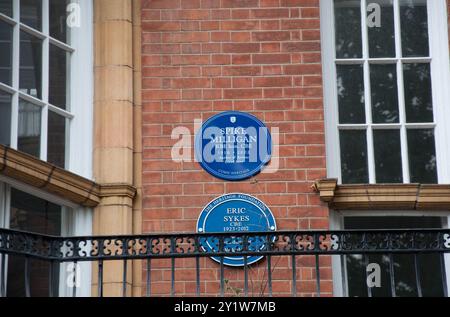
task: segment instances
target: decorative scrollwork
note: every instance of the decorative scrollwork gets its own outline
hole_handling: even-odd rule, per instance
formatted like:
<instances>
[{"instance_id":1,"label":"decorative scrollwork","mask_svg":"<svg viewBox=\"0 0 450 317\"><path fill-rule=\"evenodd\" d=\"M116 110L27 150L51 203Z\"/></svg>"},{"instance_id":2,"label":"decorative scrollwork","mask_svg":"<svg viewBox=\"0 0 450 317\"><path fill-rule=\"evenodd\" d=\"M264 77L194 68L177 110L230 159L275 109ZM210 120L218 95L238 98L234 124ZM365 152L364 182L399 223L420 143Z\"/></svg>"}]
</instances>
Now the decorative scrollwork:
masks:
<instances>
[{"instance_id":1,"label":"decorative scrollwork","mask_svg":"<svg viewBox=\"0 0 450 317\"><path fill-rule=\"evenodd\" d=\"M240 254L248 256L281 255L296 254L294 255L331 254L402 253L409 250L414 253L429 252L450 252L450 230L399 230L371 231L285 232L255 233L251 232L222 234L191 234L103 237L71 237L67 238L59 237L52 237L5 229L0 229L0 252L6 254L13 254L39 258L64 261L89 261L99 259L105 259L110 260L128 258L166 258L176 256L182 257L205 256L215 256L219 254L227 256L239 256Z\"/></svg>"}]
</instances>

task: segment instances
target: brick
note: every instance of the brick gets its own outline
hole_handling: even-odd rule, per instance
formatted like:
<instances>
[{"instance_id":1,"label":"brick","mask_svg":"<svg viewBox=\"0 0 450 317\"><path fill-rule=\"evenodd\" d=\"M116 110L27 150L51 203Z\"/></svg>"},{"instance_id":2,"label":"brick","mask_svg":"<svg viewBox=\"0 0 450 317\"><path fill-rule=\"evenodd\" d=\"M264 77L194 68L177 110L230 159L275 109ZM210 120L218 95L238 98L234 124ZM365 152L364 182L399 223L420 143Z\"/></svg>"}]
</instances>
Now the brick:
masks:
<instances>
[{"instance_id":1,"label":"brick","mask_svg":"<svg viewBox=\"0 0 450 317\"><path fill-rule=\"evenodd\" d=\"M180 2L181 8L186 9L194 9L199 8L201 7L201 3L200 0L180 0Z\"/></svg>"},{"instance_id":2,"label":"brick","mask_svg":"<svg viewBox=\"0 0 450 317\"><path fill-rule=\"evenodd\" d=\"M261 67L257 66L227 66L223 68L223 71L224 75L231 76L257 76L261 74Z\"/></svg>"},{"instance_id":3,"label":"brick","mask_svg":"<svg viewBox=\"0 0 450 317\"><path fill-rule=\"evenodd\" d=\"M179 91L175 90L160 90L154 89L156 90L147 90L143 92L143 96L145 100L150 98L154 100L173 100L180 99L181 95Z\"/></svg>"},{"instance_id":4,"label":"brick","mask_svg":"<svg viewBox=\"0 0 450 317\"><path fill-rule=\"evenodd\" d=\"M215 8L219 8L220 6L220 0L201 0L201 8L207 8L205 9Z\"/></svg>"},{"instance_id":5,"label":"brick","mask_svg":"<svg viewBox=\"0 0 450 317\"><path fill-rule=\"evenodd\" d=\"M178 0L144 0L142 4L143 9L144 8L151 9L175 9L180 8L180 1Z\"/></svg>"},{"instance_id":6,"label":"brick","mask_svg":"<svg viewBox=\"0 0 450 317\"><path fill-rule=\"evenodd\" d=\"M231 35L231 41L236 42L249 42L251 39L251 33L249 32L232 32ZM259 47L258 48L259 50Z\"/></svg>"},{"instance_id":7,"label":"brick","mask_svg":"<svg viewBox=\"0 0 450 317\"><path fill-rule=\"evenodd\" d=\"M290 77L259 77L254 79L254 87L287 87L292 86L292 78Z\"/></svg>"},{"instance_id":8,"label":"brick","mask_svg":"<svg viewBox=\"0 0 450 317\"><path fill-rule=\"evenodd\" d=\"M227 42L231 40L231 33L229 32L211 32L211 41L214 42Z\"/></svg>"},{"instance_id":9,"label":"brick","mask_svg":"<svg viewBox=\"0 0 450 317\"><path fill-rule=\"evenodd\" d=\"M205 31L213 31L218 30L220 29L220 25L219 21L201 21L200 24L200 30Z\"/></svg>"},{"instance_id":10,"label":"brick","mask_svg":"<svg viewBox=\"0 0 450 317\"><path fill-rule=\"evenodd\" d=\"M251 88L253 85L253 78L251 77L235 77L237 78L233 78L232 83L233 88Z\"/></svg>"},{"instance_id":11,"label":"brick","mask_svg":"<svg viewBox=\"0 0 450 317\"><path fill-rule=\"evenodd\" d=\"M290 19L288 20L282 20L281 25L282 29L320 29L320 23L318 19Z\"/></svg>"},{"instance_id":12,"label":"brick","mask_svg":"<svg viewBox=\"0 0 450 317\"><path fill-rule=\"evenodd\" d=\"M180 20L206 20L210 18L210 14L208 10L180 10L179 12L179 16Z\"/></svg>"},{"instance_id":13,"label":"brick","mask_svg":"<svg viewBox=\"0 0 450 317\"><path fill-rule=\"evenodd\" d=\"M257 43L227 43L223 44L223 52L226 53L255 53L260 51L260 45Z\"/></svg>"},{"instance_id":14,"label":"brick","mask_svg":"<svg viewBox=\"0 0 450 317\"><path fill-rule=\"evenodd\" d=\"M261 52L264 53L273 53L280 52L281 45L279 44L281 43L277 43L269 42L271 43L266 42L265 43L261 43Z\"/></svg>"},{"instance_id":15,"label":"brick","mask_svg":"<svg viewBox=\"0 0 450 317\"><path fill-rule=\"evenodd\" d=\"M251 55L249 54L237 54L232 56L232 64L251 64Z\"/></svg>"},{"instance_id":16,"label":"brick","mask_svg":"<svg viewBox=\"0 0 450 317\"><path fill-rule=\"evenodd\" d=\"M209 34L204 32L173 32L171 33L166 33L162 35L162 41L166 43L186 43L201 42L205 42L209 41Z\"/></svg>"},{"instance_id":17,"label":"brick","mask_svg":"<svg viewBox=\"0 0 450 317\"><path fill-rule=\"evenodd\" d=\"M255 101L255 109L258 110L268 110L287 109L292 108L292 100L286 100L280 99L282 100L278 100L274 99L276 100L261 100ZM267 120L267 113L266 115L266 122ZM283 116L282 113L281 116Z\"/></svg>"},{"instance_id":18,"label":"brick","mask_svg":"<svg viewBox=\"0 0 450 317\"><path fill-rule=\"evenodd\" d=\"M320 42L311 41L309 42L290 42L282 43L282 44L281 48L283 52L303 52L316 51L320 51Z\"/></svg>"},{"instance_id":19,"label":"brick","mask_svg":"<svg viewBox=\"0 0 450 317\"><path fill-rule=\"evenodd\" d=\"M253 62L253 63L258 64L281 64L290 63L290 55L288 54L257 54L252 56Z\"/></svg>"},{"instance_id":20,"label":"brick","mask_svg":"<svg viewBox=\"0 0 450 317\"><path fill-rule=\"evenodd\" d=\"M252 21L246 20L248 21L222 21L221 24L221 29L224 30L236 31L237 30L254 30L257 28L258 22L256 21Z\"/></svg>"},{"instance_id":21,"label":"brick","mask_svg":"<svg viewBox=\"0 0 450 317\"><path fill-rule=\"evenodd\" d=\"M223 0L222 3L222 7L227 8L236 8L257 7L258 5L258 0Z\"/></svg>"},{"instance_id":22,"label":"brick","mask_svg":"<svg viewBox=\"0 0 450 317\"><path fill-rule=\"evenodd\" d=\"M260 89L226 89L224 92L224 98L227 99L248 99L261 98L262 96L262 90Z\"/></svg>"},{"instance_id":23,"label":"brick","mask_svg":"<svg viewBox=\"0 0 450 317\"><path fill-rule=\"evenodd\" d=\"M316 74L320 74L321 72L321 65L319 64L301 64L299 65L288 65L284 67L285 72L286 74L295 75Z\"/></svg>"},{"instance_id":24,"label":"brick","mask_svg":"<svg viewBox=\"0 0 450 317\"><path fill-rule=\"evenodd\" d=\"M172 64L175 65L201 65L208 64L209 62L210 56L208 55L178 55L172 57Z\"/></svg>"},{"instance_id":25,"label":"brick","mask_svg":"<svg viewBox=\"0 0 450 317\"><path fill-rule=\"evenodd\" d=\"M181 25L179 22L155 21L153 22L144 22L142 23L142 27L143 31L155 32L156 31L177 31L181 30Z\"/></svg>"},{"instance_id":26,"label":"brick","mask_svg":"<svg viewBox=\"0 0 450 317\"><path fill-rule=\"evenodd\" d=\"M252 13L252 17L261 19L274 18L289 18L290 13L289 9L281 8L277 8L275 9L271 8L269 9L255 9L251 11Z\"/></svg>"},{"instance_id":27,"label":"brick","mask_svg":"<svg viewBox=\"0 0 450 317\"><path fill-rule=\"evenodd\" d=\"M290 32L286 31L275 31L271 32L254 32L253 35L253 40L256 41L268 41L272 42L277 41L286 41L290 40Z\"/></svg>"},{"instance_id":28,"label":"brick","mask_svg":"<svg viewBox=\"0 0 450 317\"><path fill-rule=\"evenodd\" d=\"M210 87L210 79L206 78L177 78L179 79L174 79L172 82L172 88L206 88Z\"/></svg>"}]
</instances>

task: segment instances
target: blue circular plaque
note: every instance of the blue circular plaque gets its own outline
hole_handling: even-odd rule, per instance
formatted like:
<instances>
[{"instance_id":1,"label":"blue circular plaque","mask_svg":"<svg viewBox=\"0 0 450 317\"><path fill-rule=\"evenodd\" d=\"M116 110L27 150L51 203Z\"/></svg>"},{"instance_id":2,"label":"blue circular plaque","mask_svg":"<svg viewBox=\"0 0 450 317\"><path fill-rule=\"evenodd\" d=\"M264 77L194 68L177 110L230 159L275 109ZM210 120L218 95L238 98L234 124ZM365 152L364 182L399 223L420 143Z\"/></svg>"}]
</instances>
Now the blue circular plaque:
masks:
<instances>
[{"instance_id":1,"label":"blue circular plaque","mask_svg":"<svg viewBox=\"0 0 450 317\"><path fill-rule=\"evenodd\" d=\"M270 133L268 129L259 119L252 115L246 113L235 111L231 111L221 113L210 118L205 122L199 132L197 132L195 140L195 151L196 159L207 172L218 178L233 181L242 180L250 177L260 172L263 167L270 161L272 150L272 142Z\"/></svg>"},{"instance_id":2,"label":"blue circular plaque","mask_svg":"<svg viewBox=\"0 0 450 317\"><path fill-rule=\"evenodd\" d=\"M225 232L230 233L237 232L241 233L250 232L271 232L276 230L276 224L275 219L270 209L260 200L252 196L241 193L231 193L219 197L210 202L203 210L200 215L197 224L197 232L202 233L220 233ZM225 238L224 247L225 251L242 250L243 242L243 238L230 236ZM208 252L219 252L218 238L210 237L207 239L201 239L200 244L203 249ZM267 244L267 237L250 237L248 240L248 249L253 250L264 249ZM224 257L223 264L230 266L244 266L244 256L237 256L235 257ZM247 256L247 264L249 265L261 260L264 256ZM220 257L212 257L213 260L220 263Z\"/></svg>"}]
</instances>

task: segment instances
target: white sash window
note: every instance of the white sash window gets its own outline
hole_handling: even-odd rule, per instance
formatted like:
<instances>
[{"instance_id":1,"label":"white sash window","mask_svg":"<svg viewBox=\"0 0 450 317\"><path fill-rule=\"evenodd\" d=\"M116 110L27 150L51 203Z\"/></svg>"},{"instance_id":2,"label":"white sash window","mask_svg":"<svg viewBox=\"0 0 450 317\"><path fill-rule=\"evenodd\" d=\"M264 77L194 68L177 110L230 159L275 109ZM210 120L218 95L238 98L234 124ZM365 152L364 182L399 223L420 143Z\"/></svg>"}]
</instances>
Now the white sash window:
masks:
<instances>
[{"instance_id":1,"label":"white sash window","mask_svg":"<svg viewBox=\"0 0 450 317\"><path fill-rule=\"evenodd\" d=\"M449 118L449 66L446 0L321 0L324 69L326 128L329 176L339 178L340 183L450 183L448 165L450 132L445 118Z\"/></svg>"}]
</instances>

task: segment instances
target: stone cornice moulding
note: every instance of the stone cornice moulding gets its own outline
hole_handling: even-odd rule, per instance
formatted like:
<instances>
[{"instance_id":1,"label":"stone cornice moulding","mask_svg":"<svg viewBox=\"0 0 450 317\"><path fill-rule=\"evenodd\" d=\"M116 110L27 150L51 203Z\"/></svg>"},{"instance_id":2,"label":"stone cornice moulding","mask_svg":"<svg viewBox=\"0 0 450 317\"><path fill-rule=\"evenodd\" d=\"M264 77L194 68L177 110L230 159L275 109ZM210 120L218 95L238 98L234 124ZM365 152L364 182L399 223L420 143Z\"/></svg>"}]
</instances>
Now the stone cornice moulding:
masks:
<instances>
[{"instance_id":1,"label":"stone cornice moulding","mask_svg":"<svg viewBox=\"0 0 450 317\"><path fill-rule=\"evenodd\" d=\"M104 184L100 185L100 192L99 196L102 198L109 197L123 197L131 199L134 199L135 196L137 191L135 187L131 185L127 184Z\"/></svg>"},{"instance_id":2,"label":"stone cornice moulding","mask_svg":"<svg viewBox=\"0 0 450 317\"><path fill-rule=\"evenodd\" d=\"M0 174L31 186L40 189L81 206L93 208L100 204L102 199L110 197L125 197L130 199L134 199L137 190L131 185L127 184L100 184L38 159L25 153L10 148L0 144Z\"/></svg>"},{"instance_id":3,"label":"stone cornice moulding","mask_svg":"<svg viewBox=\"0 0 450 317\"><path fill-rule=\"evenodd\" d=\"M315 182L314 186L314 190L318 192L322 201L328 203L329 208L337 210L436 210L445 211L450 210L450 185L433 184L372 184L338 185L337 179L323 179Z\"/></svg>"}]
</instances>

